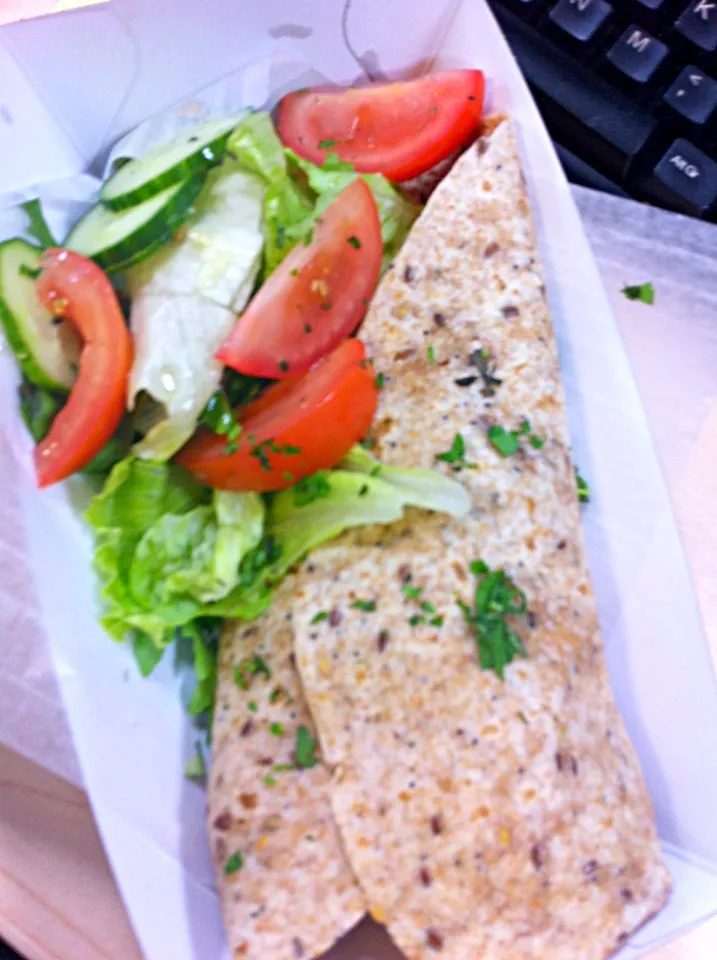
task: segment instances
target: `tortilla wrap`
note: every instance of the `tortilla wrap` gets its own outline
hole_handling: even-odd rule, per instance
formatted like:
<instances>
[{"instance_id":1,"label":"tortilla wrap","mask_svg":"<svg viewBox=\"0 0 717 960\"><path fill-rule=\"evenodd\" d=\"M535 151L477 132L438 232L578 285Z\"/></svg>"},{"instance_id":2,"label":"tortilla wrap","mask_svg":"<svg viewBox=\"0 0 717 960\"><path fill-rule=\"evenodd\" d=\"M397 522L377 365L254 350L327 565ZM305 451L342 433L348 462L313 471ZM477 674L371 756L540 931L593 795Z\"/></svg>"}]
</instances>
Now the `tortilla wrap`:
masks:
<instances>
[{"instance_id":1,"label":"tortilla wrap","mask_svg":"<svg viewBox=\"0 0 717 960\"><path fill-rule=\"evenodd\" d=\"M456 474L470 491L473 508L466 521L414 511L394 527L355 530L312 554L299 573L290 604L298 666L331 777L328 791L346 852L375 917L410 960L444 957L460 960L603 960L666 902L670 887L641 770L616 707L608 679L583 541L556 348L513 125L499 117L489 132L463 155L433 194L371 305L360 334L377 369L386 379L374 428L375 454L386 464L453 470L435 458L461 434L465 442L464 467ZM481 557L491 568L503 568L528 598L529 616L514 623L528 651L505 668L505 680L479 666L476 642L455 599L471 604L476 583L469 564ZM519 452L503 457L493 448L486 433L493 423L515 431L527 418L539 449L523 434ZM494 380L485 378L470 357L478 348L488 352ZM444 624L432 627L420 603L432 603ZM376 603L373 613L350 606L356 598ZM317 610L335 610L332 619L311 624ZM405 585L422 589L419 597L406 595Z\"/></svg>"},{"instance_id":2,"label":"tortilla wrap","mask_svg":"<svg viewBox=\"0 0 717 960\"><path fill-rule=\"evenodd\" d=\"M322 763L306 769L275 769L294 766L297 731L303 724L313 736L312 722L302 694L293 657L293 635L290 610L294 589L292 576L281 585L271 609L254 625L235 624L225 630L220 647L217 696L213 732L213 758L209 789L208 821L211 846L232 957L243 960L308 960L323 953L365 914L365 902L342 852L327 793L328 771ZM257 653L272 676L245 668ZM226 865L237 851L242 857L242 867L225 875ZM245 690L236 684L234 668L244 664Z\"/></svg>"}]
</instances>

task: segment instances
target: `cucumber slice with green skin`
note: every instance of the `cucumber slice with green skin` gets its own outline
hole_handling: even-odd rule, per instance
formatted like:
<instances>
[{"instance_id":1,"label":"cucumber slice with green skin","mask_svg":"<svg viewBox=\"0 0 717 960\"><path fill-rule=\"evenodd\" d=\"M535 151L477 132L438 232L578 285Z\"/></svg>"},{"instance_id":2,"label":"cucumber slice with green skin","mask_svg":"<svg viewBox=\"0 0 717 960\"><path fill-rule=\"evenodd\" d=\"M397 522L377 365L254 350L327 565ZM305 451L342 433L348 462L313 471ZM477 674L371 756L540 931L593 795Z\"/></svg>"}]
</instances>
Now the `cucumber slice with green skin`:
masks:
<instances>
[{"instance_id":1,"label":"cucumber slice with green skin","mask_svg":"<svg viewBox=\"0 0 717 960\"><path fill-rule=\"evenodd\" d=\"M172 239L175 232L193 211L193 203L200 191L204 181L202 176L195 177L169 187L150 199L124 211L114 212L98 204L79 220L66 239L64 246L93 260L108 273L121 271L143 260Z\"/></svg>"},{"instance_id":2,"label":"cucumber slice with green skin","mask_svg":"<svg viewBox=\"0 0 717 960\"><path fill-rule=\"evenodd\" d=\"M153 197L170 186L188 179L221 161L225 153L229 134L243 118L243 113L207 120L185 129L171 139L152 148L144 156L131 160L114 173L101 189L100 200L108 208L116 211L126 209Z\"/></svg>"},{"instance_id":3,"label":"cucumber slice with green skin","mask_svg":"<svg viewBox=\"0 0 717 960\"><path fill-rule=\"evenodd\" d=\"M0 324L24 374L32 382L48 389L66 392L70 390L77 376L78 363L81 346L80 341L70 324L63 322L58 323L39 301L36 294L34 273L39 270L42 251L21 239L16 239L0 244Z\"/></svg>"}]
</instances>

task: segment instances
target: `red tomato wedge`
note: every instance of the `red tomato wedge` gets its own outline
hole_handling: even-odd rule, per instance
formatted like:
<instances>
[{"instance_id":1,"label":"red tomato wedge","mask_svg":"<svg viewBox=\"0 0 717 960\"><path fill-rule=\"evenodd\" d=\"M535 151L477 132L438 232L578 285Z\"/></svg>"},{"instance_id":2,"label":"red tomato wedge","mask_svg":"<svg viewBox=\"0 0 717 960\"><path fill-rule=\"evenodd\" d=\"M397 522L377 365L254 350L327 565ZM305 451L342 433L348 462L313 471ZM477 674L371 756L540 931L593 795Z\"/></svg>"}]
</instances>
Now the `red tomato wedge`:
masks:
<instances>
[{"instance_id":1,"label":"red tomato wedge","mask_svg":"<svg viewBox=\"0 0 717 960\"><path fill-rule=\"evenodd\" d=\"M259 400L247 407L241 419L242 431L236 452L227 453L227 438L202 429L176 456L175 461L201 481L216 489L265 492L286 488L318 470L335 466L367 432L376 412L378 395L374 374L368 365L363 365L366 350L360 341L353 339L345 342L327 357L321 360L304 376L290 383L283 382L269 388Z\"/></svg>"},{"instance_id":2,"label":"red tomato wedge","mask_svg":"<svg viewBox=\"0 0 717 960\"><path fill-rule=\"evenodd\" d=\"M83 340L78 377L67 402L55 419L48 435L35 449L34 459L38 486L44 487L61 481L87 464L103 447L118 427L126 406L128 376L133 358L133 343L113 288L102 270L90 260L76 253L60 249L47 249L41 260L42 272L36 283L37 296L45 306L57 315L67 317Z\"/></svg>"},{"instance_id":3,"label":"red tomato wedge","mask_svg":"<svg viewBox=\"0 0 717 960\"><path fill-rule=\"evenodd\" d=\"M371 191L362 179L356 178L319 217L310 244L299 242L257 293L216 354L216 360L244 374L279 379L301 375L355 331L363 318L378 281L382 256L382 240L378 211Z\"/></svg>"},{"instance_id":4,"label":"red tomato wedge","mask_svg":"<svg viewBox=\"0 0 717 960\"><path fill-rule=\"evenodd\" d=\"M475 70L455 70L429 74L414 80L346 89L310 89L289 94L281 100L278 110L278 131L283 143L301 156L321 165L328 152L334 152L364 173L379 172L393 181L404 181L420 175L451 155L477 136L484 103L485 84L482 72Z\"/></svg>"}]
</instances>

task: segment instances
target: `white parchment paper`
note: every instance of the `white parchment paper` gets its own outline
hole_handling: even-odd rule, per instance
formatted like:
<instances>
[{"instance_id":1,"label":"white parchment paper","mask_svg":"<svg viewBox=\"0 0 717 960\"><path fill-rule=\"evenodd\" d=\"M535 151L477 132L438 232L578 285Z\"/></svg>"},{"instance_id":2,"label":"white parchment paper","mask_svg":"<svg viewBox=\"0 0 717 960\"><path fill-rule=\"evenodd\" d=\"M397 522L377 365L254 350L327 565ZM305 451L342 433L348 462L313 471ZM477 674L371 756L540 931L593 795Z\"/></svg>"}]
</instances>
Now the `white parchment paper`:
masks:
<instances>
[{"instance_id":1,"label":"white parchment paper","mask_svg":"<svg viewBox=\"0 0 717 960\"><path fill-rule=\"evenodd\" d=\"M465 0L450 23L446 5L437 9L433 32L421 35L407 58L412 26L404 3L400 66L427 58L437 47L436 66L481 66L490 77L492 107L508 110L518 122L560 351L576 458L596 494L584 521L614 689L645 769L677 887L670 907L624 949L634 957L717 909L717 830L711 798L717 795L717 695L713 670L673 514L629 362L570 193L530 97L485 5ZM168 658L147 682L138 677L128 650L109 641L98 626L89 534L79 519L72 485L37 493L33 481L29 441L16 414L13 364L5 351L0 356L0 632L9 653L3 665L1 736L16 743L25 723L35 723L29 754L36 760L78 776L59 734L58 682L74 738L81 774L142 948L150 960L214 960L226 953L205 838L203 790L181 776L195 739L180 705L179 681ZM183 101L173 119L267 102L314 71L340 82L353 79L355 65L332 32L341 24L329 17L323 27L323 41L304 62L279 54ZM335 960L386 960L394 955L369 924L331 953ZM373 65L390 63L391 31L370 15L363 21L361 50L371 50ZM52 184L53 217L70 216L79 182ZM48 674L39 652L45 642L51 652L55 675ZM17 231L9 216L0 222L0 237ZM626 284L651 278L626 275ZM179 93L193 89L186 75ZM15 706L5 710L5 690ZM378 11L380 1L361 5ZM137 20L134 31L150 29Z\"/></svg>"}]
</instances>

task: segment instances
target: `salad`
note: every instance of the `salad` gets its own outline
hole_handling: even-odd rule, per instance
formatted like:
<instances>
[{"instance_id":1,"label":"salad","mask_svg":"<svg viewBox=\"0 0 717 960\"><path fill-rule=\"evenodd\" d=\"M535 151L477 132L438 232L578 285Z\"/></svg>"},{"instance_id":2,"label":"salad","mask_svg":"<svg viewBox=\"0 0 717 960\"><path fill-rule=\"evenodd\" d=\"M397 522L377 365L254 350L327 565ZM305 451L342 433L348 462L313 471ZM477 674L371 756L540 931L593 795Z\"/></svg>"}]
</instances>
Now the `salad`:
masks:
<instances>
[{"instance_id":1,"label":"salad","mask_svg":"<svg viewBox=\"0 0 717 960\"><path fill-rule=\"evenodd\" d=\"M136 159L120 162L101 190L98 202L59 243L51 236L36 200L27 206L30 240L19 237L0 245L0 322L22 372L19 408L36 444L34 459L38 486L44 488L82 472L101 484L85 514L96 535L95 566L101 585L102 623L114 639L131 641L141 673L148 675L181 633L193 640L197 684L188 708L195 714L212 710L218 629L224 618L254 619L269 607L276 586L309 550L349 527L396 521L409 504L461 516L469 509L463 485L440 472L385 467L371 455L371 428L388 371L375 369L360 338L360 325L378 284L421 209L399 184L413 181L475 139L482 111L484 84L480 71L464 70L432 74L411 82L344 91L300 91L284 97L274 118L265 112L239 113L197 123Z\"/></svg>"}]
</instances>

